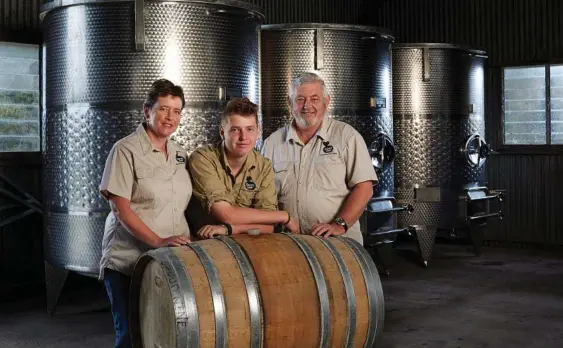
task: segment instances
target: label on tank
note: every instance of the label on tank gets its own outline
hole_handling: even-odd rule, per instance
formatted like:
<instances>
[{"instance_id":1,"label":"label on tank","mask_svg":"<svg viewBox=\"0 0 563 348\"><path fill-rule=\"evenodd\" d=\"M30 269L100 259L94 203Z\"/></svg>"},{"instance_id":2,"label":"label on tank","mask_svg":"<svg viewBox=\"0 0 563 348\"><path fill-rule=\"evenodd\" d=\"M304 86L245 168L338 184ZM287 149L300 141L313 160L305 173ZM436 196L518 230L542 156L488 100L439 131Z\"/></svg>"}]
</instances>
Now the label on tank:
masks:
<instances>
[{"instance_id":1,"label":"label on tank","mask_svg":"<svg viewBox=\"0 0 563 348\"><path fill-rule=\"evenodd\" d=\"M377 109L381 109L386 108L386 98L380 97L373 97L371 98L370 99L370 106L375 108Z\"/></svg>"}]
</instances>

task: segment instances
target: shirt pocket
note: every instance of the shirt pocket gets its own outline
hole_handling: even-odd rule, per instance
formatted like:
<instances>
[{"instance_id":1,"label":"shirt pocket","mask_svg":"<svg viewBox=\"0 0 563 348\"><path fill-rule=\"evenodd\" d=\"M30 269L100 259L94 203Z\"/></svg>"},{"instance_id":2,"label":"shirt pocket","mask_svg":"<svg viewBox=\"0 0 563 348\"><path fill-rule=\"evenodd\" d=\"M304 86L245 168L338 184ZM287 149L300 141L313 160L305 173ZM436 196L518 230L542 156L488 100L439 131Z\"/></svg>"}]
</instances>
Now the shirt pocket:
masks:
<instances>
[{"instance_id":1,"label":"shirt pocket","mask_svg":"<svg viewBox=\"0 0 563 348\"><path fill-rule=\"evenodd\" d=\"M314 163L314 171L312 176L313 186L315 188L319 191L330 191L335 190L341 186L346 185L346 166L343 159L337 153L327 155L320 155L315 158Z\"/></svg>"},{"instance_id":2,"label":"shirt pocket","mask_svg":"<svg viewBox=\"0 0 563 348\"><path fill-rule=\"evenodd\" d=\"M248 190L243 187L239 190L236 200L237 205L247 208L252 207L257 191L258 190Z\"/></svg>"},{"instance_id":3,"label":"shirt pocket","mask_svg":"<svg viewBox=\"0 0 563 348\"><path fill-rule=\"evenodd\" d=\"M153 168L147 167L135 167L135 182L131 198L130 205L132 209L145 223L149 223L154 217L155 196L155 191L153 183L155 175Z\"/></svg>"},{"instance_id":4,"label":"shirt pocket","mask_svg":"<svg viewBox=\"0 0 563 348\"><path fill-rule=\"evenodd\" d=\"M294 162L276 162L273 166L275 177L275 182L276 188L278 195L285 196L289 194L291 189L292 185L294 185L294 174L293 176L294 168Z\"/></svg>"},{"instance_id":5,"label":"shirt pocket","mask_svg":"<svg viewBox=\"0 0 563 348\"><path fill-rule=\"evenodd\" d=\"M150 205L154 208L164 202L170 201L172 194L172 180L173 172L168 171L164 168L153 166L137 166L135 170L137 184L133 194L136 202L145 205L150 202Z\"/></svg>"}]
</instances>

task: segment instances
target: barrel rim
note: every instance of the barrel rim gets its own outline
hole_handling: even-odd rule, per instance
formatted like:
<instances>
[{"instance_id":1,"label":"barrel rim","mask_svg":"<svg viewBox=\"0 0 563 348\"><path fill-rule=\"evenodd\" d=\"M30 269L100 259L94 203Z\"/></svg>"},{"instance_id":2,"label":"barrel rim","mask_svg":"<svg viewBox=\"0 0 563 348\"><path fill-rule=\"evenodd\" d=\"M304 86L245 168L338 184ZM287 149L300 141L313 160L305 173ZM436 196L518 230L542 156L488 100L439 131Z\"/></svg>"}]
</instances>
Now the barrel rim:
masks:
<instances>
[{"instance_id":1,"label":"barrel rim","mask_svg":"<svg viewBox=\"0 0 563 348\"><path fill-rule=\"evenodd\" d=\"M312 22L310 23L294 23L272 24L266 24L261 26L261 31L277 31L297 29L327 29L331 30L354 31L377 34L379 38L393 43L395 39L391 31L385 28L372 26L346 24L326 23L318 23Z\"/></svg>"},{"instance_id":2,"label":"barrel rim","mask_svg":"<svg viewBox=\"0 0 563 348\"><path fill-rule=\"evenodd\" d=\"M488 58L486 51L475 48L470 46L446 43L394 43L392 48L413 48L417 49L421 48L440 49L445 49L456 50L465 52L486 58Z\"/></svg>"},{"instance_id":3,"label":"barrel rim","mask_svg":"<svg viewBox=\"0 0 563 348\"><path fill-rule=\"evenodd\" d=\"M355 256L362 271L368 294L368 305L370 317L368 329L368 333L365 344L365 348L376 346L379 339L383 332L385 317L385 310L384 295L381 280L377 271L377 267L366 249L358 242L351 238L340 236L335 237L346 245ZM372 291L369 291L370 287Z\"/></svg>"},{"instance_id":4,"label":"barrel rim","mask_svg":"<svg viewBox=\"0 0 563 348\"><path fill-rule=\"evenodd\" d=\"M191 3L213 5L232 7L233 8L246 10L259 17L264 22L265 17L260 6L247 2L239 0L145 0L142 2L162 2ZM40 19L43 19L47 13L55 9L77 5L92 4L117 3L135 3L136 0L54 0L51 2L42 4L40 8Z\"/></svg>"},{"instance_id":5,"label":"barrel rim","mask_svg":"<svg viewBox=\"0 0 563 348\"><path fill-rule=\"evenodd\" d=\"M131 278L131 289L140 289L140 285L146 268L151 261L159 263L161 267L169 266L175 274L171 274L177 281L182 282L181 288L188 290L183 293L182 299L174 309L177 319L179 313L176 307L180 307L187 319L190 313L193 319L181 330L182 337L177 342L177 347L182 347L187 345L199 346L199 316L197 310L197 304L190 274L184 271L176 273L179 266L181 270L187 270L182 260L175 254L172 247L166 247L149 250L141 255L136 261ZM134 346L142 347L140 328L140 321L138 305L140 300L140 291L131 291L129 301L129 311L128 318L130 322L130 335Z\"/></svg>"}]
</instances>

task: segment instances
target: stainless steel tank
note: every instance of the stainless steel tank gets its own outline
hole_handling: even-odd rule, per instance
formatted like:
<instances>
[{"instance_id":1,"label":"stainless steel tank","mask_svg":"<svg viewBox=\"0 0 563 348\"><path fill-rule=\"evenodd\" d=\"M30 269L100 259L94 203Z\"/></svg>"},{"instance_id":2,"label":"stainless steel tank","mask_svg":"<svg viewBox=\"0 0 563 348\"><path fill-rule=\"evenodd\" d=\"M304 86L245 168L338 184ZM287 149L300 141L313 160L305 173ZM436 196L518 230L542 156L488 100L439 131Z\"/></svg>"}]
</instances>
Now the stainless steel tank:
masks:
<instances>
[{"instance_id":1,"label":"stainless steel tank","mask_svg":"<svg viewBox=\"0 0 563 348\"><path fill-rule=\"evenodd\" d=\"M114 0L59 0L42 5L43 34L43 99L44 179L46 212L45 261L56 268L94 275L98 273L104 224L109 208L97 191L107 155L115 142L135 130L142 119L142 104L152 81L166 77L184 88L186 103L179 128L172 137L190 152L217 137L220 115L228 99L234 96L245 96L259 104L259 29L264 17L254 6L244 2L224 0L169 1L147 0L122 1Z\"/></svg>"},{"instance_id":2,"label":"stainless steel tank","mask_svg":"<svg viewBox=\"0 0 563 348\"><path fill-rule=\"evenodd\" d=\"M392 81L391 60L391 45L394 39L388 31L380 28L350 25L313 23L303 24L279 24L262 26L261 37L261 67L263 134L264 138L290 121L290 111L288 105L288 93L291 81L303 72L313 72L324 78L331 101L328 112L332 118L348 123L362 135L372 155L372 162L378 172L379 182L374 188L374 197L368 206L368 210L379 212L378 216L369 214L367 230L372 232L385 230L389 236L395 233L391 228L390 214L403 209L394 205L393 190L394 186L393 163L394 156L391 85Z\"/></svg>"},{"instance_id":3,"label":"stainless steel tank","mask_svg":"<svg viewBox=\"0 0 563 348\"><path fill-rule=\"evenodd\" d=\"M398 201L413 205L413 214L399 216L398 222L400 226L413 225L417 226L424 262L429 259L437 229L450 230L467 227L471 221L485 222L487 218L500 215L500 213L489 213L488 200L500 198L499 194L490 192L485 184L485 162L491 151L485 140L485 114L484 73L486 53L474 49L445 44L396 44L393 48L393 113L396 148L395 173L395 183Z\"/></svg>"}]
</instances>

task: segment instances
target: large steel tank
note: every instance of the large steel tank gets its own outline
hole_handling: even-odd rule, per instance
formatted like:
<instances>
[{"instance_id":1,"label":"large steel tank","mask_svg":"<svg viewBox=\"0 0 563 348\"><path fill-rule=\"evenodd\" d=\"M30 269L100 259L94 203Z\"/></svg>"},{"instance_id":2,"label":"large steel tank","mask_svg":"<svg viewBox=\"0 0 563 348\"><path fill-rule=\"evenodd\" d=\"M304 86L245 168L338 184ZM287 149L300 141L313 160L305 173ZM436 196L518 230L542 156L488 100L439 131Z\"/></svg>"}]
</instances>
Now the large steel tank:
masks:
<instances>
[{"instance_id":1,"label":"large steel tank","mask_svg":"<svg viewBox=\"0 0 563 348\"><path fill-rule=\"evenodd\" d=\"M391 46L394 39L388 31L380 28L350 25L313 23L303 24L279 24L262 26L261 37L261 67L263 134L264 138L290 121L290 112L288 104L288 93L291 81L303 72L313 72L324 78L331 101L328 111L330 117L350 124L361 134L369 149L379 178L379 183L374 186L374 197L368 206L368 210L379 214L368 214L363 231L369 235L377 233L389 236L400 231L393 230L390 215L405 208L395 206L393 194L394 182L393 168L394 148L393 144Z\"/></svg>"},{"instance_id":2,"label":"large steel tank","mask_svg":"<svg viewBox=\"0 0 563 348\"><path fill-rule=\"evenodd\" d=\"M485 52L465 47L445 44L396 44L393 48L393 106L394 132L396 145L395 180L397 199L402 202L412 204L414 210L412 214L399 216L398 222L400 226L417 225L417 233L424 262L429 260L437 230L450 230L468 227L472 221L481 223L494 216L500 216L500 212L491 214L488 206L489 200L500 198L500 194L489 191L485 184L485 162L491 151L485 140L485 114L484 69L486 58Z\"/></svg>"},{"instance_id":3,"label":"large steel tank","mask_svg":"<svg viewBox=\"0 0 563 348\"><path fill-rule=\"evenodd\" d=\"M135 130L142 119L142 104L152 81L166 77L184 88L186 103L179 128L173 137L190 152L200 145L210 142L218 136L219 119L227 100L234 96L245 96L259 103L259 29L264 17L254 6L244 2L225 0L194 1L122 0L51 1L42 7L44 41L43 50L43 92L44 178L46 214L45 252L46 268L55 278L65 280L57 268L93 275L98 273L104 224L109 208L98 192L98 187L108 153L115 142Z\"/></svg>"}]
</instances>

